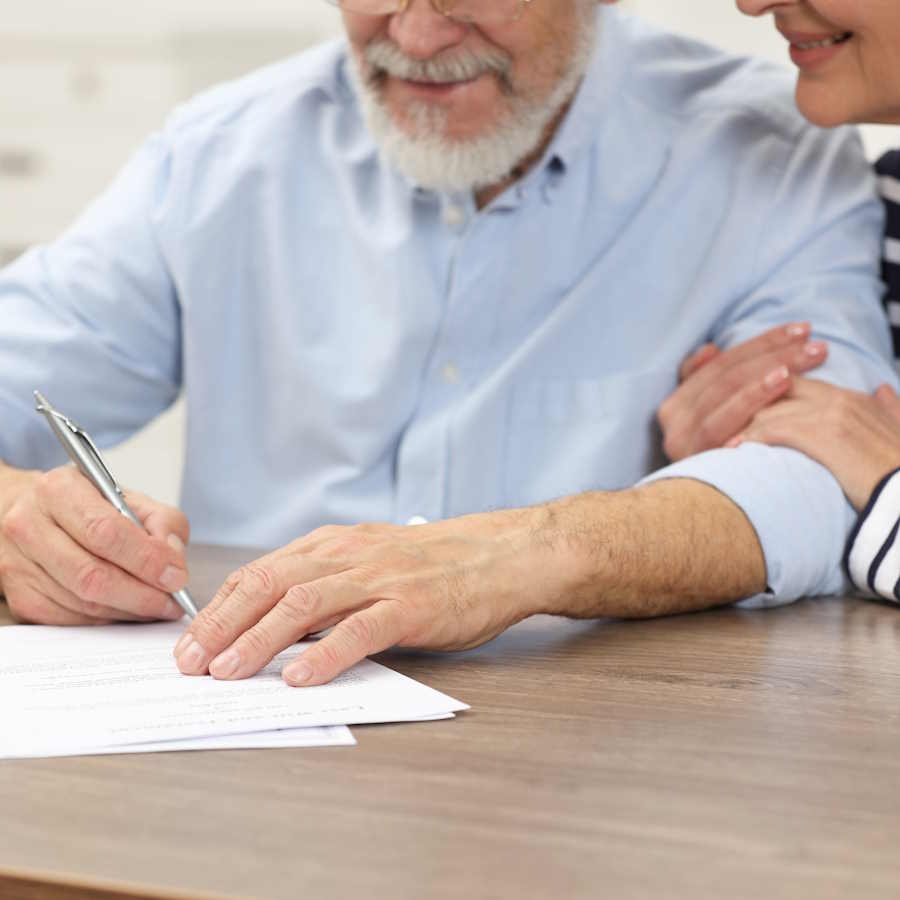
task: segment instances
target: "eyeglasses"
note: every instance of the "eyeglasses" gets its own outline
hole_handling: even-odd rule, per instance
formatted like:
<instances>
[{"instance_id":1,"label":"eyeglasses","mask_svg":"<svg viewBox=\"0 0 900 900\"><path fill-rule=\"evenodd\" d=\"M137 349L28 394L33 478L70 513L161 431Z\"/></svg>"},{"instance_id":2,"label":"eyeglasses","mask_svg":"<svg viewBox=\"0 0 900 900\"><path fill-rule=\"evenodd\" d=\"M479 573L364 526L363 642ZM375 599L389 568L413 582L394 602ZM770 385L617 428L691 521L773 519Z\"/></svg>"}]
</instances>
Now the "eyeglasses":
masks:
<instances>
[{"instance_id":1,"label":"eyeglasses","mask_svg":"<svg viewBox=\"0 0 900 900\"><path fill-rule=\"evenodd\" d=\"M526 8L534 0L430 0L432 7L440 14L461 23L483 25L500 25L518 20ZM408 9L411 0L327 0L325 1L348 12L376 16L384 16L402 13Z\"/></svg>"}]
</instances>

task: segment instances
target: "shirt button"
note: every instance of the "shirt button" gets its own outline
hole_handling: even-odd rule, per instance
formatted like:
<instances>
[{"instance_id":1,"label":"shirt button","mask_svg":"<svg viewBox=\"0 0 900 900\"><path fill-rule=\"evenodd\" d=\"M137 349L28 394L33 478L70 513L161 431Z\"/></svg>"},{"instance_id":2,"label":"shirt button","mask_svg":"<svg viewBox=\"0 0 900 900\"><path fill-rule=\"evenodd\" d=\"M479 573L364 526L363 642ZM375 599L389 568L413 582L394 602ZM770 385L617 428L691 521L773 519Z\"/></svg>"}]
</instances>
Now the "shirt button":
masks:
<instances>
[{"instance_id":1,"label":"shirt button","mask_svg":"<svg viewBox=\"0 0 900 900\"><path fill-rule=\"evenodd\" d=\"M460 380L460 372L457 366L452 362L444 365L441 370L441 375L444 381L448 384L457 384Z\"/></svg>"},{"instance_id":2,"label":"shirt button","mask_svg":"<svg viewBox=\"0 0 900 900\"><path fill-rule=\"evenodd\" d=\"M428 519L422 516L417 515L409 518L406 523L407 526L412 526L423 525L428 524Z\"/></svg>"},{"instance_id":3,"label":"shirt button","mask_svg":"<svg viewBox=\"0 0 900 900\"><path fill-rule=\"evenodd\" d=\"M463 209L456 205L449 205L444 209L443 218L446 225L452 228L456 228L463 224L465 217Z\"/></svg>"}]
</instances>

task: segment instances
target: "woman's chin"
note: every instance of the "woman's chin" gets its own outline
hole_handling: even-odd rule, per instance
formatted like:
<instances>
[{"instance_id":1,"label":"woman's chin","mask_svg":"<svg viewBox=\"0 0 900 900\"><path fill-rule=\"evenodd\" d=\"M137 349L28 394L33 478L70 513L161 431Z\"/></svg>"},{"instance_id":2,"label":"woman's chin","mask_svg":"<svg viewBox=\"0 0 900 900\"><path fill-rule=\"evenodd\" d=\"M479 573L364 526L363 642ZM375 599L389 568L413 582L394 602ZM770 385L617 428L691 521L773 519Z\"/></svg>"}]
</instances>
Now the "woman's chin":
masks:
<instances>
[{"instance_id":1,"label":"woman's chin","mask_svg":"<svg viewBox=\"0 0 900 900\"><path fill-rule=\"evenodd\" d=\"M878 98L875 102L867 102L861 97L854 98L838 91L828 91L824 85L806 83L801 76L796 89L796 103L803 116L812 123L823 128L829 128L849 124L878 124L895 125L900 124L900 95L891 102Z\"/></svg>"},{"instance_id":2,"label":"woman's chin","mask_svg":"<svg viewBox=\"0 0 900 900\"><path fill-rule=\"evenodd\" d=\"M860 121L859 117L855 115L851 106L829 91L822 90L821 85L810 88L806 86L801 78L797 85L796 102L799 110L804 117L813 124L825 128L829 128Z\"/></svg>"}]
</instances>

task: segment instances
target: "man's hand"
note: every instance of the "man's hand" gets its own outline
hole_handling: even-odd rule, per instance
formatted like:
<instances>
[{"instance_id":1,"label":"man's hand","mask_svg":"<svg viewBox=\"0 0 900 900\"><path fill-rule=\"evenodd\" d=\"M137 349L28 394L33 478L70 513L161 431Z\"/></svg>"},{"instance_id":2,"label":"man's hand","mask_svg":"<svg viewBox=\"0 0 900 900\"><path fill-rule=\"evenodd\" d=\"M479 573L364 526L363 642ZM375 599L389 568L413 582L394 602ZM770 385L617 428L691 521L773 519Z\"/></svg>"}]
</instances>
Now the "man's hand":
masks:
<instances>
[{"instance_id":1,"label":"man's hand","mask_svg":"<svg viewBox=\"0 0 900 900\"><path fill-rule=\"evenodd\" d=\"M797 378L789 395L770 408L762 410L741 434L729 442L729 446L737 446L746 440L796 449L824 465L835 475L853 506L859 511L865 505L875 487L885 474L900 466L900 399L889 385L881 385L872 396L816 381Z\"/></svg>"},{"instance_id":2,"label":"man's hand","mask_svg":"<svg viewBox=\"0 0 900 900\"><path fill-rule=\"evenodd\" d=\"M478 646L531 614L544 613L577 617L650 617L716 606L762 591L766 582L765 562L754 529L738 506L712 487L689 479L674 479L626 491L585 493L536 507L471 515L423 526L370 525L322 528L230 575L211 603L192 623L174 649L178 666L183 673L232 679L252 676L284 649L306 635L336 626L287 667L282 676L291 685L317 685L329 681L364 657L395 645L455 651Z\"/></svg>"},{"instance_id":3,"label":"man's hand","mask_svg":"<svg viewBox=\"0 0 900 900\"><path fill-rule=\"evenodd\" d=\"M149 535L119 513L72 465L45 473L22 471L0 465L0 591L5 597L13 617L22 622L58 625L102 624L117 620L179 619L183 613L168 593L186 586L188 572L183 549L189 537L189 525L183 513L134 492L127 493L127 503L148 529Z\"/></svg>"},{"instance_id":4,"label":"man's hand","mask_svg":"<svg viewBox=\"0 0 900 900\"><path fill-rule=\"evenodd\" d=\"M262 669L277 654L306 635L336 626L283 672L284 679L294 686L326 683L365 657L395 645L456 651L480 645L529 615L542 611L539 598L552 595L550 549L536 535L547 513L543 508L477 514L421 526L368 525L321 528L229 576L210 604L195 619L174 650L179 668L186 674L209 674L222 679L247 678Z\"/></svg>"},{"instance_id":5,"label":"man's hand","mask_svg":"<svg viewBox=\"0 0 900 900\"><path fill-rule=\"evenodd\" d=\"M723 445L749 424L755 414L790 391L792 374L800 374L821 365L827 357L827 347L822 341L810 341L809 323L795 323L770 330L754 339L724 352L708 343L685 360L681 368L681 385L659 408L658 417L663 433L664 449L668 457L674 461Z\"/></svg>"}]
</instances>

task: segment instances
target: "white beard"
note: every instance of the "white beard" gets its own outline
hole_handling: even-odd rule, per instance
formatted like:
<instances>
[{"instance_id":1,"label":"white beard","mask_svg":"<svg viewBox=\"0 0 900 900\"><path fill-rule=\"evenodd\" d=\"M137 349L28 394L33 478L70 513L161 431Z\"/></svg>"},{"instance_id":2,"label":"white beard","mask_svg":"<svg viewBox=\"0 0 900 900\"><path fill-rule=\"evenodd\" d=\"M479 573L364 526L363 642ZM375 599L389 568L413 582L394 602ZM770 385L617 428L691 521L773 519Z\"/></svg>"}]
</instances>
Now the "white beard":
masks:
<instances>
[{"instance_id":1,"label":"white beard","mask_svg":"<svg viewBox=\"0 0 900 900\"><path fill-rule=\"evenodd\" d=\"M364 79L356 56L351 53L351 75L366 123L386 160L405 176L422 187L441 192L469 192L497 184L507 179L518 165L538 148L549 126L575 94L588 66L595 46L598 19L591 4L576 27L575 46L568 66L548 96L536 97L516 93L507 80L506 102L498 122L489 132L470 138L447 138L445 111L424 101L411 103L408 110L412 131L406 130L395 121L382 99L374 82ZM450 81L463 70L471 77L466 67L472 60L468 57L460 64L439 65L406 60L396 48L386 49L383 41L366 60L376 71L388 64L401 78L413 68L426 71L437 81ZM504 81L503 62L495 55L487 59L481 69Z\"/></svg>"}]
</instances>

